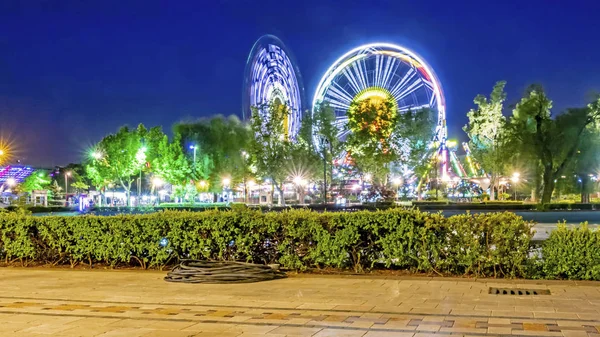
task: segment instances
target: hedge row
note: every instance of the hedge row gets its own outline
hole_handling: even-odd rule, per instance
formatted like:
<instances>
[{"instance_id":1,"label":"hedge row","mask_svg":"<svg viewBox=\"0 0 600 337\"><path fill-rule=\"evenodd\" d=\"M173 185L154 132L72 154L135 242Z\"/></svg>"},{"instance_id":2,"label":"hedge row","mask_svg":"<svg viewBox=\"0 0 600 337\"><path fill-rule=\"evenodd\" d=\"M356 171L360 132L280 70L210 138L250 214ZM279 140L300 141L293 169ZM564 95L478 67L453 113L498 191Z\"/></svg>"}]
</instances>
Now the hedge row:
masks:
<instances>
[{"instance_id":1,"label":"hedge row","mask_svg":"<svg viewBox=\"0 0 600 337\"><path fill-rule=\"evenodd\" d=\"M13 261L60 264L74 264L140 265L144 267L163 267L184 258L222 260L238 260L259 263L278 263L290 269L325 268L352 269L357 272L378 268L392 268L446 275L465 275L503 277L539 277L600 279L600 261L599 234L586 229L579 232L562 229L553 233L541 250L544 258L533 255L531 224L512 213L468 214L448 217L414 210L392 209L383 211L346 213L316 212L305 210L273 212L237 208L229 211L209 210L203 212L169 211L150 214L109 216L47 217L34 217L19 213L0 213L0 256L7 262ZM579 249L582 242L587 249Z\"/></svg>"}]
</instances>

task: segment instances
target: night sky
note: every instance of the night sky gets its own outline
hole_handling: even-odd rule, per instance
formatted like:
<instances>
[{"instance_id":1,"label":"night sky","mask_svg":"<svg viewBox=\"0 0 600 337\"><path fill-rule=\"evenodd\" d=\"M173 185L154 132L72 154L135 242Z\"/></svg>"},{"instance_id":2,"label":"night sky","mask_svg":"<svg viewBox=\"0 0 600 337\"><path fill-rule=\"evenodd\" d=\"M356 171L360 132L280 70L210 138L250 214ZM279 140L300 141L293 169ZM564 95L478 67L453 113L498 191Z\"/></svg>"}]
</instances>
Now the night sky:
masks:
<instances>
[{"instance_id":1,"label":"night sky","mask_svg":"<svg viewBox=\"0 0 600 337\"><path fill-rule=\"evenodd\" d=\"M241 114L242 79L246 60L254 41L267 32L278 36L294 54L302 74L309 102L321 76L333 61L350 49L363 43L382 41L401 44L417 52L431 65L441 81L446 95L449 138L465 138L461 128L466 122L465 114L473 105L472 100L477 93L489 94L496 80L507 80L508 103L513 105L530 83L541 83L548 91L557 111L586 103L600 87L600 0L459 1L437 0L420 1L282 0L118 1L22 1L0 0L0 135L13 139L25 164L51 166L80 160L85 148L125 124L161 125L168 131L174 122L220 114Z\"/></svg>"}]
</instances>

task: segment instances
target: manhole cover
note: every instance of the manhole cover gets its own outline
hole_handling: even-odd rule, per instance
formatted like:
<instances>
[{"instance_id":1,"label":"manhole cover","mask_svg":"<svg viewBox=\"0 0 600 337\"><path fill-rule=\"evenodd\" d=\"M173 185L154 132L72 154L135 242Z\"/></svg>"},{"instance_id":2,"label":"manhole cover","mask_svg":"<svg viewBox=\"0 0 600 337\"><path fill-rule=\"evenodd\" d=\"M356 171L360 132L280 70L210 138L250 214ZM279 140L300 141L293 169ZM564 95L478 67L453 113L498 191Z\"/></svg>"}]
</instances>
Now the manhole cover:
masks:
<instances>
[{"instance_id":1,"label":"manhole cover","mask_svg":"<svg viewBox=\"0 0 600 337\"><path fill-rule=\"evenodd\" d=\"M546 289L532 289L510 288L501 288L489 287L489 294L498 295L520 295L524 296L531 295L551 295L550 290Z\"/></svg>"}]
</instances>

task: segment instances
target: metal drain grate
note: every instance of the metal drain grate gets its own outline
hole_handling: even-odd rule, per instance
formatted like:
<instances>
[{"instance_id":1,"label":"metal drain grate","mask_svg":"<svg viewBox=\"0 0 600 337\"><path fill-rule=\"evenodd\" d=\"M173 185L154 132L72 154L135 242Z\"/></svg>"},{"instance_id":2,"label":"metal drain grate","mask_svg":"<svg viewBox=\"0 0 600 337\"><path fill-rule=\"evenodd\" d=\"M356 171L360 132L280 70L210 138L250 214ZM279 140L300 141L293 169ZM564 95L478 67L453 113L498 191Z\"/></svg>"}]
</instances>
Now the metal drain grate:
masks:
<instances>
[{"instance_id":1,"label":"metal drain grate","mask_svg":"<svg viewBox=\"0 0 600 337\"><path fill-rule=\"evenodd\" d=\"M534 295L551 295L550 290L546 289L532 289L510 288L499 288L489 287L489 294L498 295L519 295L523 296Z\"/></svg>"}]
</instances>

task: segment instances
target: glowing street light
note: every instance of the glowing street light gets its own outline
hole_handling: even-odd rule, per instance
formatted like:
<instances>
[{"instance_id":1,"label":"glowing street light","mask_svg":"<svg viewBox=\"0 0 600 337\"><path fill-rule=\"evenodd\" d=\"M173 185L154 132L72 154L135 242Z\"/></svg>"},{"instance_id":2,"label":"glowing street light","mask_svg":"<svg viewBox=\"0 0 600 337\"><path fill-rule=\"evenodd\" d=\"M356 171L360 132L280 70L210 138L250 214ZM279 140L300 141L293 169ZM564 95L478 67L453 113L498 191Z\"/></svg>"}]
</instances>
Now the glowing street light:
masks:
<instances>
[{"instance_id":1,"label":"glowing street light","mask_svg":"<svg viewBox=\"0 0 600 337\"><path fill-rule=\"evenodd\" d=\"M226 187L230 185L231 181L231 179L229 178L223 178L222 181L223 187Z\"/></svg>"},{"instance_id":2,"label":"glowing street light","mask_svg":"<svg viewBox=\"0 0 600 337\"><path fill-rule=\"evenodd\" d=\"M65 200L67 207L68 205L68 179L71 175L72 174L71 171L66 171L65 174Z\"/></svg>"},{"instance_id":3,"label":"glowing street light","mask_svg":"<svg viewBox=\"0 0 600 337\"><path fill-rule=\"evenodd\" d=\"M304 185L305 181L301 176L295 176L293 179L294 184L298 185L299 186Z\"/></svg>"},{"instance_id":4,"label":"glowing street light","mask_svg":"<svg viewBox=\"0 0 600 337\"><path fill-rule=\"evenodd\" d=\"M516 184L519 182L520 178L520 173L516 172L512 174L511 180L513 184L514 196L514 200L516 200L516 192L517 194L516 188Z\"/></svg>"},{"instance_id":5,"label":"glowing street light","mask_svg":"<svg viewBox=\"0 0 600 337\"><path fill-rule=\"evenodd\" d=\"M163 185L164 183L164 181L159 177L155 177L152 179L152 183L155 187L159 187Z\"/></svg>"},{"instance_id":6,"label":"glowing street light","mask_svg":"<svg viewBox=\"0 0 600 337\"><path fill-rule=\"evenodd\" d=\"M198 147L197 145L190 145L189 147L192 151L193 149L193 162L195 166L196 160L196 154Z\"/></svg>"},{"instance_id":7,"label":"glowing street light","mask_svg":"<svg viewBox=\"0 0 600 337\"><path fill-rule=\"evenodd\" d=\"M99 151L93 151L91 154L91 155L94 159L98 160L102 158L102 153Z\"/></svg>"},{"instance_id":8,"label":"glowing street light","mask_svg":"<svg viewBox=\"0 0 600 337\"><path fill-rule=\"evenodd\" d=\"M400 177L396 177L392 179L392 183L397 186L401 185L402 183L402 178Z\"/></svg>"},{"instance_id":9,"label":"glowing street light","mask_svg":"<svg viewBox=\"0 0 600 337\"><path fill-rule=\"evenodd\" d=\"M11 187L15 186L16 184L16 180L13 178L8 178L6 181L7 185Z\"/></svg>"}]
</instances>

